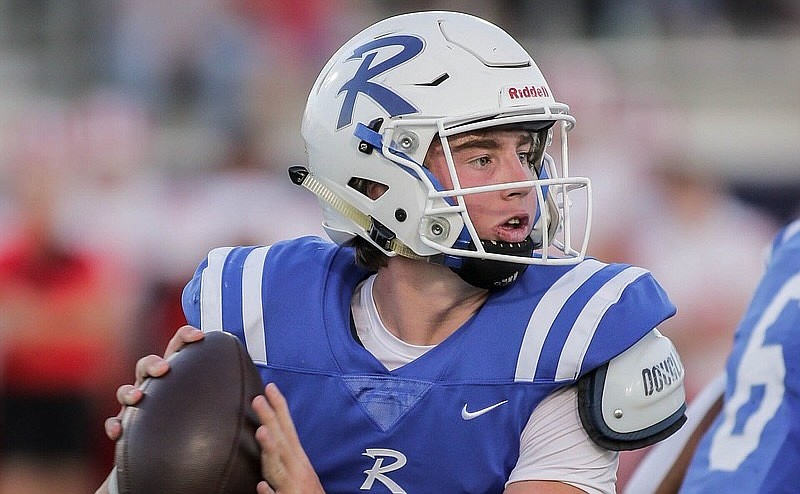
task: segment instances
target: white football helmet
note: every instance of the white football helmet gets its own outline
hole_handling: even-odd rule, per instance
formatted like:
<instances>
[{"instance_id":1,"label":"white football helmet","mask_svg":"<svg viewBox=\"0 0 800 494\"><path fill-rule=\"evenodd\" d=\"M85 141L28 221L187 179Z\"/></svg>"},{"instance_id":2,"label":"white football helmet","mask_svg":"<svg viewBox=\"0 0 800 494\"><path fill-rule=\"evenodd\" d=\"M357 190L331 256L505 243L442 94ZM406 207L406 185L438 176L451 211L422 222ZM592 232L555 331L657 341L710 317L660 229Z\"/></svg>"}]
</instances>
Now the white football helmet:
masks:
<instances>
[{"instance_id":1,"label":"white football helmet","mask_svg":"<svg viewBox=\"0 0 800 494\"><path fill-rule=\"evenodd\" d=\"M511 36L493 24L464 13L428 11L397 16L378 22L355 36L334 54L315 82L307 102L302 127L309 164L308 169L296 168L293 179L317 193L324 210L324 227L333 241L343 245L359 235L387 254L423 258L453 266L469 258L525 264L568 264L579 262L586 252L591 214L589 179L568 176L566 132L575 124L567 105L556 102L548 85L532 58ZM524 127L539 135L540 148L534 151L537 180L461 189L448 144L448 136L489 127L511 124ZM533 247L522 254L517 250L494 249L479 239L464 205L464 195L520 187L535 189L540 207L531 237ZM454 187L446 191L422 164L432 139L441 139ZM353 188L354 179L365 179L386 185L389 189L375 200ZM569 214L572 192L583 195L583 225L573 225ZM552 156L543 150L558 136L561 146Z\"/></svg>"}]
</instances>

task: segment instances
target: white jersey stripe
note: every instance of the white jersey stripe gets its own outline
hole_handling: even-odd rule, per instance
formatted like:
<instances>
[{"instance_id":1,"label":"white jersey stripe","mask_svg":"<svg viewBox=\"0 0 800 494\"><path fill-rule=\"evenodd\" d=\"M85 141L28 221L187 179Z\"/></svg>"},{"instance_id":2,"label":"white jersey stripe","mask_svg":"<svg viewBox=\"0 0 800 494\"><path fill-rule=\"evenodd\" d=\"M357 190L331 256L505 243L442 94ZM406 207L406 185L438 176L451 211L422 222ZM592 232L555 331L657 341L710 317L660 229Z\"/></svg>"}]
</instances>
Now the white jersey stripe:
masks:
<instances>
[{"instance_id":1,"label":"white jersey stripe","mask_svg":"<svg viewBox=\"0 0 800 494\"><path fill-rule=\"evenodd\" d=\"M608 309L619 300L623 292L629 285L648 271L637 267L628 267L606 282L591 298L584 307L575 322L562 349L555 377L557 381L577 378L586 352L599 325L602 318Z\"/></svg>"},{"instance_id":2,"label":"white jersey stripe","mask_svg":"<svg viewBox=\"0 0 800 494\"><path fill-rule=\"evenodd\" d=\"M222 329L222 308L221 304L222 278L223 269L228 255L233 248L232 247L216 248L209 253L207 267L203 270L201 280L201 329L205 332Z\"/></svg>"},{"instance_id":3,"label":"white jersey stripe","mask_svg":"<svg viewBox=\"0 0 800 494\"><path fill-rule=\"evenodd\" d=\"M515 377L515 381L532 381L535 376L540 355L547 336L553 323L569 297L577 290L594 274L607 265L595 260L590 259L583 262L563 276L551 286L534 309L524 335L517 363Z\"/></svg>"},{"instance_id":4,"label":"white jersey stripe","mask_svg":"<svg viewBox=\"0 0 800 494\"><path fill-rule=\"evenodd\" d=\"M267 364L264 322L262 308L262 288L264 263L269 247L258 247L249 253L243 265L242 282L242 320L246 345L250 357L256 363Z\"/></svg>"},{"instance_id":5,"label":"white jersey stripe","mask_svg":"<svg viewBox=\"0 0 800 494\"><path fill-rule=\"evenodd\" d=\"M781 240L781 244L785 243L792 237L796 234L800 233L800 220L796 220L786 227L785 231Z\"/></svg>"}]
</instances>

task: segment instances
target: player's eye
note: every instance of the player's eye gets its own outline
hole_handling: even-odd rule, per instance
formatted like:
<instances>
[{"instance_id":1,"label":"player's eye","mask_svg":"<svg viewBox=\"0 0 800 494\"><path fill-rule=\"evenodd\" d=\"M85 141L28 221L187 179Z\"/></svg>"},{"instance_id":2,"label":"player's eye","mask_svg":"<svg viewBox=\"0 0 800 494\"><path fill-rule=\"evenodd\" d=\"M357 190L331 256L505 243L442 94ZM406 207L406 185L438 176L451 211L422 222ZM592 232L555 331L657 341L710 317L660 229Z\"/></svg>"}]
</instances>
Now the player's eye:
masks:
<instances>
[{"instance_id":1,"label":"player's eye","mask_svg":"<svg viewBox=\"0 0 800 494\"><path fill-rule=\"evenodd\" d=\"M520 163L530 168L533 168L533 153L530 151L518 152L518 158Z\"/></svg>"},{"instance_id":2,"label":"player's eye","mask_svg":"<svg viewBox=\"0 0 800 494\"><path fill-rule=\"evenodd\" d=\"M472 166L476 168L485 168L491 164L491 158L488 156L480 156L469 161L468 163Z\"/></svg>"}]
</instances>

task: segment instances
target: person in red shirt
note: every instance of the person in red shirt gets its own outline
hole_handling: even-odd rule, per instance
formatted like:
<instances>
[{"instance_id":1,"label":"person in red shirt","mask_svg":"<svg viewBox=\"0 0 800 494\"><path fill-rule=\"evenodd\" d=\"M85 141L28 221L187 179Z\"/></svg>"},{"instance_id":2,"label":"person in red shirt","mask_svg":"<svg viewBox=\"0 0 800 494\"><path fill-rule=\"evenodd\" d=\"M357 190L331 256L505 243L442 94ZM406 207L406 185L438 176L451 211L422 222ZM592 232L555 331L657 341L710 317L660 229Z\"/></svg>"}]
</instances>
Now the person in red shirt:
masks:
<instances>
[{"instance_id":1,"label":"person in red shirt","mask_svg":"<svg viewBox=\"0 0 800 494\"><path fill-rule=\"evenodd\" d=\"M14 170L16 209L15 221L0 252L0 491L18 494L50 492L55 485L60 493L88 493L102 462L97 445L103 445L101 432L92 426L108 404L108 391L120 377L119 371L125 364L121 334L124 301L116 300L114 286L123 283L108 260L89 251L69 245L59 237L54 216L60 182L56 174L39 163L26 162Z\"/></svg>"}]
</instances>

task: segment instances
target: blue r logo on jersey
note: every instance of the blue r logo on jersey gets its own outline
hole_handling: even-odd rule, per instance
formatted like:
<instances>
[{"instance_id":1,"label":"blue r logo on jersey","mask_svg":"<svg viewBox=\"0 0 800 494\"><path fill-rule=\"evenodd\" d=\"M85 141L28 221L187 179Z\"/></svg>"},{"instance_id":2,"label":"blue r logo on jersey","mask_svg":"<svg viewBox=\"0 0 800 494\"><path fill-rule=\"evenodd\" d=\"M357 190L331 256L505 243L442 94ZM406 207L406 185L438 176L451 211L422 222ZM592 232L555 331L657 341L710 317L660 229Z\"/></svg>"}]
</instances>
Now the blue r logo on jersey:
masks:
<instances>
[{"instance_id":1,"label":"blue r logo on jersey","mask_svg":"<svg viewBox=\"0 0 800 494\"><path fill-rule=\"evenodd\" d=\"M381 85L370 81L373 78L413 58L421 52L424 45L421 39L413 36L404 35L400 36L390 36L378 39L356 48L348 60L359 59L363 57L363 61L354 76L341 87L339 93L346 92L345 98L338 119L337 130L351 123L356 100L359 93L363 93L368 96L386 111L392 117L416 112L417 110L412 104L394 92ZM377 54L374 50L389 46L402 46L402 51L382 62L372 66L373 61Z\"/></svg>"}]
</instances>

